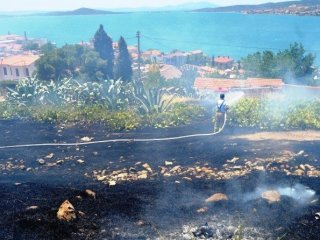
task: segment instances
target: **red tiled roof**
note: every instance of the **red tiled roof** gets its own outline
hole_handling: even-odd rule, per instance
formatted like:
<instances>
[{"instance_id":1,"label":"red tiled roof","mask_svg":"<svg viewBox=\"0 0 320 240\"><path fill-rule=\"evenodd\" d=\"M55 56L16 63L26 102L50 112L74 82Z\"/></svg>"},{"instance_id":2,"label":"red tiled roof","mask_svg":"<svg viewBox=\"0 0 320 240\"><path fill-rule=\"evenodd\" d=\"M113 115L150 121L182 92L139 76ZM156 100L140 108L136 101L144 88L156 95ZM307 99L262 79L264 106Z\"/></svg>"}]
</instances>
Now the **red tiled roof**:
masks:
<instances>
[{"instance_id":1,"label":"red tiled roof","mask_svg":"<svg viewBox=\"0 0 320 240\"><path fill-rule=\"evenodd\" d=\"M219 63L229 63L234 61L232 58L223 56L219 56L219 57L214 59L214 62Z\"/></svg>"},{"instance_id":2,"label":"red tiled roof","mask_svg":"<svg viewBox=\"0 0 320 240\"><path fill-rule=\"evenodd\" d=\"M194 83L194 87L198 89L199 90L204 90L206 89L216 91L227 91L231 89L237 89L254 88L269 87L278 88L282 87L284 83L281 79L271 79L253 78L249 78L246 80L225 79L209 78L196 78L195 82Z\"/></svg>"},{"instance_id":3,"label":"red tiled roof","mask_svg":"<svg viewBox=\"0 0 320 240\"><path fill-rule=\"evenodd\" d=\"M23 66L28 66L35 62L35 61L39 59L39 56L37 55L12 55L14 56L9 56L2 59L0 62L1 65L18 66L16 67Z\"/></svg>"}]
</instances>

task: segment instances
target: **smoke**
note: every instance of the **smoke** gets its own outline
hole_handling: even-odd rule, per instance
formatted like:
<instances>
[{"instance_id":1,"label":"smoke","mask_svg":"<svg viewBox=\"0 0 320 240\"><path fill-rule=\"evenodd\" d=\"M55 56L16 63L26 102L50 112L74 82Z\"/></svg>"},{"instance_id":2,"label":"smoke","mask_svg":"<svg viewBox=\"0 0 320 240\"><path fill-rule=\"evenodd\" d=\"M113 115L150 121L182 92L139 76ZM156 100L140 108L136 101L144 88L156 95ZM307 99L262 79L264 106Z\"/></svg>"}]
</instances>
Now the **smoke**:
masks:
<instances>
[{"instance_id":1,"label":"smoke","mask_svg":"<svg viewBox=\"0 0 320 240\"><path fill-rule=\"evenodd\" d=\"M261 198L261 194L266 191L273 190L277 191L281 196L286 196L290 198L302 206L308 205L312 203L316 198L316 192L308 187L307 187L299 183L292 186L259 186L252 192L244 194L242 198L243 201L246 202L254 200Z\"/></svg>"}]
</instances>

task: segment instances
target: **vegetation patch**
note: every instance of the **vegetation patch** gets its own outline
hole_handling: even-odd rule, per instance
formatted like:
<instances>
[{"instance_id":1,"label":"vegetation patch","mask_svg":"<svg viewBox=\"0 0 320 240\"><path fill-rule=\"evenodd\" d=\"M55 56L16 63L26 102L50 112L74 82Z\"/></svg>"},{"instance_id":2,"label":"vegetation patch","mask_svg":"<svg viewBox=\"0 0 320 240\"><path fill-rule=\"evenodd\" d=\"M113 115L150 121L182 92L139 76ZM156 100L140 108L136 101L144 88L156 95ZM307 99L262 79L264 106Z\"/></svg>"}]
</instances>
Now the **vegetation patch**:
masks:
<instances>
[{"instance_id":1,"label":"vegetation patch","mask_svg":"<svg viewBox=\"0 0 320 240\"><path fill-rule=\"evenodd\" d=\"M280 130L303 129L320 129L320 101L318 100L300 102L298 105L295 101L285 100L271 100L255 98L243 98L231 109L229 116L229 125L236 127L255 128L265 130Z\"/></svg>"}]
</instances>

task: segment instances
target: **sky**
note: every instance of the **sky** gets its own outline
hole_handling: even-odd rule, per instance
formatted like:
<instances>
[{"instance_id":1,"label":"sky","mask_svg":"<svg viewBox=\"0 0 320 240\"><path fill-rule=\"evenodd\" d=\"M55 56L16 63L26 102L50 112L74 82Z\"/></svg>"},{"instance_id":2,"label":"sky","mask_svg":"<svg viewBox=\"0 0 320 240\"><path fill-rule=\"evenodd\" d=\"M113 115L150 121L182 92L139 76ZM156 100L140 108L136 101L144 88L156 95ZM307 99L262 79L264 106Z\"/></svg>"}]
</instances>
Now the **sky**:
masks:
<instances>
[{"instance_id":1,"label":"sky","mask_svg":"<svg viewBox=\"0 0 320 240\"><path fill-rule=\"evenodd\" d=\"M199 0L200 1L194 0L8 0L0 0L0 12L9 11L28 11L67 10L71 10L83 7L102 9L130 8L147 7L158 7L163 6L180 4L190 2L211 2L221 6L233 5L238 4L256 4L268 2L281 2L281 0L268 0L270 1L262 0Z\"/></svg>"}]
</instances>

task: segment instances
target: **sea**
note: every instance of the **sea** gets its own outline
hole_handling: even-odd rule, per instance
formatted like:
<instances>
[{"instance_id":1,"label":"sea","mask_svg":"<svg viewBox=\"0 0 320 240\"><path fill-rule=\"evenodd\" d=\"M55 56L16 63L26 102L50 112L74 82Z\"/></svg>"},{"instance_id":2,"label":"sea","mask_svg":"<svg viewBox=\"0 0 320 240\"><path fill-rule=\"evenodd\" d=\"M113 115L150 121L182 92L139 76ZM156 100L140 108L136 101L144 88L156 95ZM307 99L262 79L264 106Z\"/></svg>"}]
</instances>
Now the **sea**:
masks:
<instances>
[{"instance_id":1,"label":"sea","mask_svg":"<svg viewBox=\"0 0 320 240\"><path fill-rule=\"evenodd\" d=\"M320 17L283 15L255 15L231 13L206 13L184 12L146 12L142 13L133 13L102 15L42 16L26 16L0 17L0 35L9 33L23 35L25 31L29 38L46 38L59 46L70 44L90 41L93 37L100 24L103 24L106 32L115 42L120 36L124 37L129 45L137 45L136 32L141 31L141 50L156 49L166 52L177 50L187 51L194 50L202 50L209 56L229 56L238 60L250 53L258 51L270 50L277 52L286 48L294 42L302 43L307 52L317 55L316 64L320 65Z\"/></svg>"}]
</instances>

